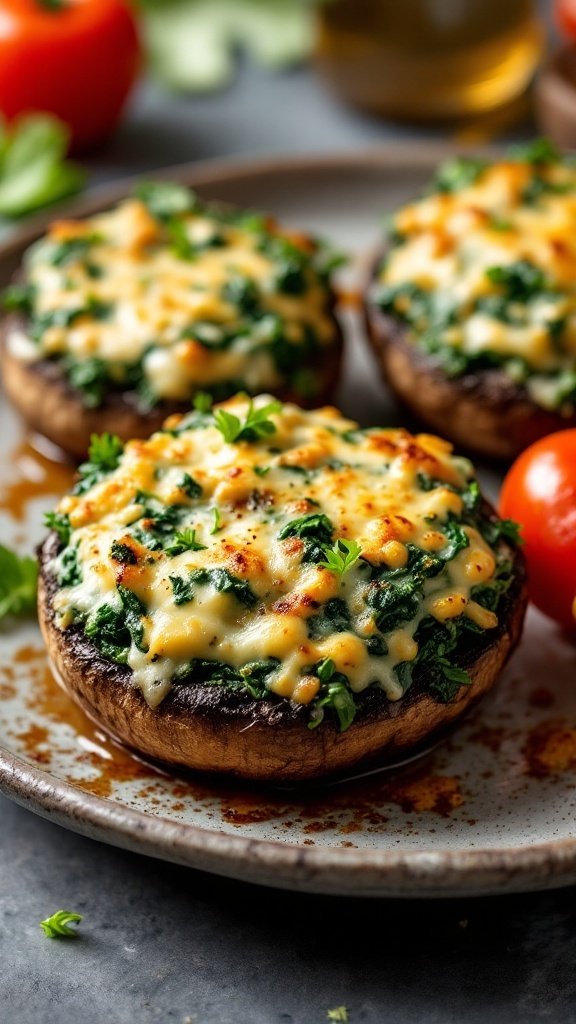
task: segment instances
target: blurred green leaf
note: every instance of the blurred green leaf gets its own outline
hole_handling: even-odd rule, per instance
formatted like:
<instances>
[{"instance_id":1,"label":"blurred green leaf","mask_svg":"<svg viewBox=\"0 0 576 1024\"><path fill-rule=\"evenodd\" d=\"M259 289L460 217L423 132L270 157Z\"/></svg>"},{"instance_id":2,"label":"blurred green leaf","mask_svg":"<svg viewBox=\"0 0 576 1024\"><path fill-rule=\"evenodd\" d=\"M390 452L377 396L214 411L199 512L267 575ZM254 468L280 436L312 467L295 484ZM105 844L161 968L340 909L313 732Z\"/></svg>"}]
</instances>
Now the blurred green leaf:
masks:
<instances>
[{"instance_id":1,"label":"blurred green leaf","mask_svg":"<svg viewBox=\"0 0 576 1024\"><path fill-rule=\"evenodd\" d=\"M310 54L314 40L314 8L316 0L140 0L144 22L144 33L153 71L163 83L176 90L189 91L209 90L228 84L234 74L236 50L242 49L267 66L282 67L304 59Z\"/></svg>"},{"instance_id":2,"label":"blurred green leaf","mask_svg":"<svg viewBox=\"0 0 576 1024\"><path fill-rule=\"evenodd\" d=\"M38 114L21 117L9 127L0 125L0 217L17 218L79 191L84 186L85 172L78 166L65 160L68 143L68 132L65 125L50 115Z\"/></svg>"}]
</instances>

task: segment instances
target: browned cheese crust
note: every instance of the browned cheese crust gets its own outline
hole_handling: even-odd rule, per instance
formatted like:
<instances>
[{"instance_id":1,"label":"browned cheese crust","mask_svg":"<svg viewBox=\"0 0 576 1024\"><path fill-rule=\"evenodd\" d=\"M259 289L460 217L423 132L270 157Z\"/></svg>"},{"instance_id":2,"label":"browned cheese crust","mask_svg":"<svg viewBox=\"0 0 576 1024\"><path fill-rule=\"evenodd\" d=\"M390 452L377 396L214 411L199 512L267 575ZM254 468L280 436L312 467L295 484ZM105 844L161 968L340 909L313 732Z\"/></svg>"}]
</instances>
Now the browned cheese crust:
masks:
<instances>
[{"instance_id":1,"label":"browned cheese crust","mask_svg":"<svg viewBox=\"0 0 576 1024\"><path fill-rule=\"evenodd\" d=\"M553 432L576 427L576 416L566 417L544 409L532 400L525 388L517 384L501 370L489 369L455 378L448 377L435 358L409 339L407 329L401 321L381 312L374 303L367 300L365 310L367 332L385 380L396 395L419 419L435 431L450 439L456 446L489 458L510 461L532 443Z\"/></svg>"},{"instance_id":2,"label":"browned cheese crust","mask_svg":"<svg viewBox=\"0 0 576 1024\"><path fill-rule=\"evenodd\" d=\"M455 702L439 703L415 684L402 700L391 702L375 687L362 693L355 722L344 734L330 721L310 731L307 708L284 699L256 701L222 687L199 684L175 685L158 708L152 709L131 682L131 670L106 660L76 626L63 631L56 625L52 604L55 585L48 566L58 546L52 533L40 551L39 619L49 655L65 688L81 707L113 736L138 753L171 766L274 783L296 783L342 773L350 769L392 763L441 737L491 688L521 636L527 600L523 559L518 552L513 553L515 580L497 628L484 636L459 661L472 678L472 685L462 687Z\"/></svg>"},{"instance_id":3,"label":"browned cheese crust","mask_svg":"<svg viewBox=\"0 0 576 1024\"><path fill-rule=\"evenodd\" d=\"M30 429L42 435L79 461L86 455L92 434L113 433L125 441L134 438L146 438L159 429L168 416L189 411L191 403L161 401L150 411L141 411L134 392L110 391L99 408L91 409L84 405L81 394L71 387L58 362L46 359L28 364L11 353L6 342L9 330L26 327L25 319L16 315L9 315L0 329L0 368L5 392ZM307 364L317 380L318 392L308 402L287 388L275 390L282 401L294 401L307 408L325 404L331 400L339 377L343 346L343 335L338 321L332 309L335 341Z\"/></svg>"}]
</instances>

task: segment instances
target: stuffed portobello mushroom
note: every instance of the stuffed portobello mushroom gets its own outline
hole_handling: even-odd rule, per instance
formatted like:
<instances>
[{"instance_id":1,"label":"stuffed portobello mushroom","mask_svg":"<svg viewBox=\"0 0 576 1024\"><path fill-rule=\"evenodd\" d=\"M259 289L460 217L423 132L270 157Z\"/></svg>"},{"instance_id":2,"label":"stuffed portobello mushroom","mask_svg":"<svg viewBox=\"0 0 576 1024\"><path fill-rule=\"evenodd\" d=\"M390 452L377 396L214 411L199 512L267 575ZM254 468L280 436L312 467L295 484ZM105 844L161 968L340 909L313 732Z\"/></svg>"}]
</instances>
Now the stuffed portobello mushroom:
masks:
<instances>
[{"instance_id":1,"label":"stuffed portobello mushroom","mask_svg":"<svg viewBox=\"0 0 576 1024\"><path fill-rule=\"evenodd\" d=\"M75 488L47 518L51 530L41 549L40 620L51 658L66 688L102 726L136 751L172 765L274 782L295 782L339 772L362 763L392 761L442 733L491 686L520 637L526 603L523 564L513 523L500 520L481 496L470 462L453 455L450 444L430 435L413 436L402 429L360 428L330 407L308 412L262 395L253 401L241 395L214 407L200 398L190 414L171 417L152 438L124 443L108 435L94 439Z\"/></svg>"},{"instance_id":2,"label":"stuffed portobello mushroom","mask_svg":"<svg viewBox=\"0 0 576 1024\"><path fill-rule=\"evenodd\" d=\"M491 457L510 459L541 436L576 424L576 164L542 140L518 152L516 157L494 163L473 159L457 159L442 167L428 195L398 211L392 218L383 258L379 259L367 299L366 312L369 335L387 380L402 400L425 422L462 446Z\"/></svg>"},{"instance_id":3,"label":"stuffed portobello mushroom","mask_svg":"<svg viewBox=\"0 0 576 1024\"><path fill-rule=\"evenodd\" d=\"M3 330L1 358L5 390L28 424L77 458L85 456L92 432L114 432L124 439L150 436L170 413L187 410L196 392L203 391L220 400L241 390L251 394L265 390L305 405L328 401L339 374L342 343L341 332L333 312L334 298L329 279L336 257L312 237L282 230L272 218L201 202L190 189L171 183L145 183L114 209L83 220L54 222L45 236L27 251L19 277L4 296L8 311Z\"/></svg>"}]
</instances>

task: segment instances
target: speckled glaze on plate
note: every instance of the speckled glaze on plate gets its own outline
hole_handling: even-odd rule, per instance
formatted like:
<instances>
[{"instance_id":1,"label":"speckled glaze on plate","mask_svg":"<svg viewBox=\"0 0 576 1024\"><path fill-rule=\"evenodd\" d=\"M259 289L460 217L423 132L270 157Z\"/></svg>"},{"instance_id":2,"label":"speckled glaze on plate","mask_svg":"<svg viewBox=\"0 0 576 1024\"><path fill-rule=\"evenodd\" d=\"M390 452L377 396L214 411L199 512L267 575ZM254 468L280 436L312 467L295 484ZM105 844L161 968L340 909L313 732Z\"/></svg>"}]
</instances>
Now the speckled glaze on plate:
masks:
<instances>
[{"instance_id":1,"label":"speckled glaze on plate","mask_svg":"<svg viewBox=\"0 0 576 1024\"><path fill-rule=\"evenodd\" d=\"M12 623L0 628L0 791L47 818L94 838L171 861L260 884L341 895L410 897L494 893L560 886L576 881L576 691L574 686L576 653L540 615L531 611L522 645L494 691L447 742L404 766L322 788L276 791L168 775L116 748L69 700L50 675L37 627ZM445 150L398 148L343 158L180 169L170 175L198 186L204 195L271 211L289 223L319 232L358 256L343 282L344 289L357 289L369 253L376 246L381 215L420 190ZM71 470L44 457L28 444L14 415L0 398L0 539L29 552L42 534L42 513L69 484ZM344 304L349 349L338 402L345 412L365 423L399 423L399 414L381 383L362 336L354 301ZM23 248L43 226L41 220L0 251L0 284L5 282L19 260ZM125 193L127 184L102 191L69 210L82 213L102 207ZM484 487L494 497L498 482L494 472L482 471Z\"/></svg>"}]
</instances>

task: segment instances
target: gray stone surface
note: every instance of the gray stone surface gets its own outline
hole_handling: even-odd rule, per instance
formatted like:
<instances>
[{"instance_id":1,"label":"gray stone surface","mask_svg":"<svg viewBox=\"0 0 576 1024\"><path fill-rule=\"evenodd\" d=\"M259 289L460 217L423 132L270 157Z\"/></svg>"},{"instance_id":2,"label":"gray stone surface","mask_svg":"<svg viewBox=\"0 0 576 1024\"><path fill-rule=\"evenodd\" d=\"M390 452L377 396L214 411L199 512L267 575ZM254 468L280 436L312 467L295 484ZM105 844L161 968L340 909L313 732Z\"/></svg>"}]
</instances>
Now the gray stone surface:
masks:
<instances>
[{"instance_id":1,"label":"gray stone surface","mask_svg":"<svg viewBox=\"0 0 576 1024\"><path fill-rule=\"evenodd\" d=\"M57 828L2 800L0 896L0 1020L5 1024L161 1024L191 1020L196 1024L323 1024L328 1008L347 1004L351 1024L535 1024L540 1021L573 1024L576 1004L576 892L433 903L344 900L260 889L211 877L102 846ZM45 939L36 922L60 906L85 914L79 939L67 941Z\"/></svg>"},{"instance_id":2,"label":"gray stone surface","mask_svg":"<svg viewBox=\"0 0 576 1024\"><path fill-rule=\"evenodd\" d=\"M329 1008L345 1004L352 1024L495 1024L545 1022L564 1024L576 1021L576 892L426 904L342 900L263 890L195 873L96 844L51 825L0 798L0 1024L165 1024L322 1024ZM123 129L100 157L90 163L96 181L186 160L250 154L349 150L414 134L409 130L385 125L342 108L304 70L273 77L243 69L232 92L198 99L166 99L153 86L142 89ZM37 922L60 906L85 913L80 939L53 942L43 937Z\"/></svg>"}]
</instances>

